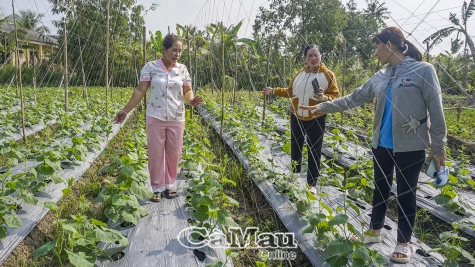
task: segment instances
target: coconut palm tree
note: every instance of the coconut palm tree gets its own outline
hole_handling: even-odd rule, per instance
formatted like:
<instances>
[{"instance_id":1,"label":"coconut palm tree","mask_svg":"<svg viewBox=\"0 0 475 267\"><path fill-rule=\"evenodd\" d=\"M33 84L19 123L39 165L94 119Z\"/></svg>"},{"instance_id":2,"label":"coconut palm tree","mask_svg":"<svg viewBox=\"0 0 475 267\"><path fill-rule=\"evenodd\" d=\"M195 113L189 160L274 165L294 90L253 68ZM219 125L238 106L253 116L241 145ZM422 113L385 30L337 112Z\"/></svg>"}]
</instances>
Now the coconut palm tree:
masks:
<instances>
[{"instance_id":1,"label":"coconut palm tree","mask_svg":"<svg viewBox=\"0 0 475 267\"><path fill-rule=\"evenodd\" d=\"M384 1L380 2L379 0L366 0L367 6L367 8L363 10L365 13L370 14L374 16L384 25L384 21L385 19L389 19L388 13L389 13L387 8L385 6L386 3Z\"/></svg>"},{"instance_id":2,"label":"coconut palm tree","mask_svg":"<svg viewBox=\"0 0 475 267\"><path fill-rule=\"evenodd\" d=\"M37 13L29 9L27 10L20 10L19 13L18 17L16 19L18 26L23 29L30 30L31 30L39 34L40 37L50 33L50 32L49 28L43 25L40 25L41 21L45 14Z\"/></svg>"},{"instance_id":3,"label":"coconut palm tree","mask_svg":"<svg viewBox=\"0 0 475 267\"><path fill-rule=\"evenodd\" d=\"M454 33L457 33L456 38L452 40L452 52L459 49L461 45L461 38L465 38L465 43L469 46L472 56L473 61L475 62L475 46L473 41L470 35L467 30L467 23L472 14L475 9L475 0L471 0L469 4L465 1L462 7L461 22L455 13L450 13L449 19L453 25L444 28L439 30L432 34L423 41L423 43L429 43L429 51L435 45L439 44L444 39L448 37Z\"/></svg>"}]
</instances>

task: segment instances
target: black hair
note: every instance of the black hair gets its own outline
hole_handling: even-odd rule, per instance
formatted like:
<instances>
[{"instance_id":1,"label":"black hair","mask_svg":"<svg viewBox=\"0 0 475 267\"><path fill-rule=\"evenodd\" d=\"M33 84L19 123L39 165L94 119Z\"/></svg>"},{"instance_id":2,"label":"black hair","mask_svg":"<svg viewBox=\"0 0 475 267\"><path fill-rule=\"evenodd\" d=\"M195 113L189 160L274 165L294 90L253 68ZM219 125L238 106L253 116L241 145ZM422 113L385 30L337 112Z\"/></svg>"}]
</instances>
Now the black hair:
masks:
<instances>
[{"instance_id":1,"label":"black hair","mask_svg":"<svg viewBox=\"0 0 475 267\"><path fill-rule=\"evenodd\" d=\"M173 34L167 34L163 40L162 41L162 46L166 48L164 49L170 49L168 48L172 47L175 42L180 41L181 43L181 41L180 37L175 34L171 33Z\"/></svg>"},{"instance_id":2,"label":"black hair","mask_svg":"<svg viewBox=\"0 0 475 267\"><path fill-rule=\"evenodd\" d=\"M316 49L320 54L320 47L318 45L314 44L308 44L304 50L304 57L308 56L307 55L308 50L315 48L316 48Z\"/></svg>"},{"instance_id":3,"label":"black hair","mask_svg":"<svg viewBox=\"0 0 475 267\"><path fill-rule=\"evenodd\" d=\"M411 42L406 39L400 29L396 27L388 27L378 34L372 38L372 42L376 44L382 43L387 44L388 40L394 45L402 52L403 52L405 56L409 56L413 58L418 61L422 61L422 54Z\"/></svg>"}]
</instances>

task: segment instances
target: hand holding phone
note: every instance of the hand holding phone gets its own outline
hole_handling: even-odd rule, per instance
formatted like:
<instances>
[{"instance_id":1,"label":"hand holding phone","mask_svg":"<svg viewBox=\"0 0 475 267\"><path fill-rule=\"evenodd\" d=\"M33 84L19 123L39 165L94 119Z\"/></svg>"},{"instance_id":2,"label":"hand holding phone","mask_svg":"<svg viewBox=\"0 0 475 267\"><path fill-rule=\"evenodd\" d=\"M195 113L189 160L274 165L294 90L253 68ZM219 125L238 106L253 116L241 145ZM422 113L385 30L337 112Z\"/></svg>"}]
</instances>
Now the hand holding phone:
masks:
<instances>
[{"instance_id":1,"label":"hand holding phone","mask_svg":"<svg viewBox=\"0 0 475 267\"><path fill-rule=\"evenodd\" d=\"M437 172L436 168L436 164L434 159L431 159L426 174L431 177L436 179L435 184L435 185L440 186L442 186L446 184L448 180L449 176L449 168L446 166L441 166L441 168L439 172Z\"/></svg>"}]
</instances>

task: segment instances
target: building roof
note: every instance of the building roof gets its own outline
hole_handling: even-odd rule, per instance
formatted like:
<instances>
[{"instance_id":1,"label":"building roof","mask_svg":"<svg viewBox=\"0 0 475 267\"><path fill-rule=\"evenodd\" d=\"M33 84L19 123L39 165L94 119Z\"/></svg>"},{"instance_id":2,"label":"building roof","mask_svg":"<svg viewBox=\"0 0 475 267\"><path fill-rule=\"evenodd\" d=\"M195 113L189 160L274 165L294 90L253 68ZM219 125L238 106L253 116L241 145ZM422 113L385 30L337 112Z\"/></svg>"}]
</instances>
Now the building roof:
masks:
<instances>
[{"instance_id":1,"label":"building roof","mask_svg":"<svg viewBox=\"0 0 475 267\"><path fill-rule=\"evenodd\" d=\"M40 44L45 44L49 45L56 46L58 45L58 41L57 38L56 38L51 35L41 35L38 33L32 30L25 29L21 29L25 34L28 40L28 41L42 43ZM6 24L0 25L0 32L2 32L9 33L14 31L15 29L13 24L9 23L4 23Z\"/></svg>"}]
</instances>

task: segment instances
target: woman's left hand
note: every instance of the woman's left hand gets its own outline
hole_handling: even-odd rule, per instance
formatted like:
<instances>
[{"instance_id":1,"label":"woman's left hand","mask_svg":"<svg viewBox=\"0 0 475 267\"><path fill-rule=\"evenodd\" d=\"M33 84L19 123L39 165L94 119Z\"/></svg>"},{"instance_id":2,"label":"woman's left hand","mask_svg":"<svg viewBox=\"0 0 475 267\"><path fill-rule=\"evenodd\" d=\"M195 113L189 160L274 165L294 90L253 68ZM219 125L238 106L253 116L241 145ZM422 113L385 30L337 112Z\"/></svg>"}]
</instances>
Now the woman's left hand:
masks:
<instances>
[{"instance_id":1,"label":"woman's left hand","mask_svg":"<svg viewBox=\"0 0 475 267\"><path fill-rule=\"evenodd\" d=\"M309 110L314 116L318 111L318 105L311 106L307 106L301 105L300 104L299 109L305 110Z\"/></svg>"},{"instance_id":2,"label":"woman's left hand","mask_svg":"<svg viewBox=\"0 0 475 267\"><path fill-rule=\"evenodd\" d=\"M202 96L196 96L188 103L192 106L197 106L201 104L202 104L203 100Z\"/></svg>"},{"instance_id":3,"label":"woman's left hand","mask_svg":"<svg viewBox=\"0 0 475 267\"><path fill-rule=\"evenodd\" d=\"M441 167L446 165L446 155L444 154L434 155L430 154L426 160L426 161L430 163L431 160L434 159L436 166L436 170L438 173L441 169Z\"/></svg>"},{"instance_id":4,"label":"woman's left hand","mask_svg":"<svg viewBox=\"0 0 475 267\"><path fill-rule=\"evenodd\" d=\"M317 101L325 101L327 97L323 94L323 89L321 88L319 88L319 90L318 94L315 94L314 96Z\"/></svg>"}]
</instances>

